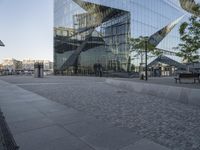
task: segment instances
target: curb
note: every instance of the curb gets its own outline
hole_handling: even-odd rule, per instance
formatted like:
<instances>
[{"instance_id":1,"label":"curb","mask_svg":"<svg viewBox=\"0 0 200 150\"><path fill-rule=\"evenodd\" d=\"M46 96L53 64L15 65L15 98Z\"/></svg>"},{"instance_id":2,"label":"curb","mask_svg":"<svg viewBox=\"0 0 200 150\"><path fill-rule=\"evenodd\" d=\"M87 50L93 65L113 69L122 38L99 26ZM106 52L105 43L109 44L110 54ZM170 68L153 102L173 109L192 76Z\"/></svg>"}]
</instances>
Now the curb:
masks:
<instances>
[{"instance_id":1,"label":"curb","mask_svg":"<svg viewBox=\"0 0 200 150\"><path fill-rule=\"evenodd\" d=\"M114 79L106 79L106 83L115 86L117 86L124 89L133 91L139 93L146 94L162 98L167 99L174 100L183 103L187 104L196 105L200 106L200 89L196 89L181 87L177 87L173 86L163 85L148 83L140 83L132 81L131 82L127 81L123 81Z\"/></svg>"}]
</instances>

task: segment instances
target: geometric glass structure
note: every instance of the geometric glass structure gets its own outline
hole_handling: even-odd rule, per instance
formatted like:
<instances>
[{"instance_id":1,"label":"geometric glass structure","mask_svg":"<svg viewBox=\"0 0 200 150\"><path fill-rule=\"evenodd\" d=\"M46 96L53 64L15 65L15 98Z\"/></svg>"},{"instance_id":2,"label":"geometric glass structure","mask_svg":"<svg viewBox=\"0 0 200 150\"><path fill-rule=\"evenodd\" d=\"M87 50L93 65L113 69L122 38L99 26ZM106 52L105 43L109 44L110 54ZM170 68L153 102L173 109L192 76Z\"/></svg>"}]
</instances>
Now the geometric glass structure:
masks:
<instances>
[{"instance_id":1,"label":"geometric glass structure","mask_svg":"<svg viewBox=\"0 0 200 150\"><path fill-rule=\"evenodd\" d=\"M54 0L54 67L55 73L72 72L85 72L89 73L94 71L94 65L99 62L102 66L104 71L117 72L128 72L131 63L138 67L142 62L142 58L134 53L130 48L129 39L135 39L139 37L148 37L171 22L184 15L180 8L174 7L164 0L154 0L154 4L152 6L152 1L144 0L88 0ZM156 49L166 51L166 55L174 54L175 52L173 48L177 46L180 41L178 30L178 26L175 26L171 32L167 34L165 38L157 45ZM179 60L176 56L172 55L169 58ZM152 56L152 60L157 56Z\"/></svg>"},{"instance_id":2,"label":"geometric glass structure","mask_svg":"<svg viewBox=\"0 0 200 150\"><path fill-rule=\"evenodd\" d=\"M160 56L155 59L155 60L148 64L148 67L152 67L152 66L157 64L158 63L162 63L172 66L176 67L176 68L185 70L187 66L184 64L180 63L165 56Z\"/></svg>"}]
</instances>

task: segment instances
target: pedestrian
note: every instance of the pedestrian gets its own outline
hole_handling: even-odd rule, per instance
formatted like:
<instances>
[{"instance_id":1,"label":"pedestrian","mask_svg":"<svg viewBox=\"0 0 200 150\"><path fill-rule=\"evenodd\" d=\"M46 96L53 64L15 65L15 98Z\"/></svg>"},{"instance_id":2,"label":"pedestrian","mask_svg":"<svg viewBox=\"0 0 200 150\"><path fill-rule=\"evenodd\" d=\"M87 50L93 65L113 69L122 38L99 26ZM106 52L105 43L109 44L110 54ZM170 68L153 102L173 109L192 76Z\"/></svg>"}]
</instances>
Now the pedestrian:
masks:
<instances>
[{"instance_id":1,"label":"pedestrian","mask_svg":"<svg viewBox=\"0 0 200 150\"><path fill-rule=\"evenodd\" d=\"M96 62L93 66L95 76L97 76L97 65Z\"/></svg>"},{"instance_id":2,"label":"pedestrian","mask_svg":"<svg viewBox=\"0 0 200 150\"><path fill-rule=\"evenodd\" d=\"M101 77L102 77L103 73L103 69L101 64L99 62L97 66L98 70L97 68L98 72L98 76Z\"/></svg>"}]
</instances>

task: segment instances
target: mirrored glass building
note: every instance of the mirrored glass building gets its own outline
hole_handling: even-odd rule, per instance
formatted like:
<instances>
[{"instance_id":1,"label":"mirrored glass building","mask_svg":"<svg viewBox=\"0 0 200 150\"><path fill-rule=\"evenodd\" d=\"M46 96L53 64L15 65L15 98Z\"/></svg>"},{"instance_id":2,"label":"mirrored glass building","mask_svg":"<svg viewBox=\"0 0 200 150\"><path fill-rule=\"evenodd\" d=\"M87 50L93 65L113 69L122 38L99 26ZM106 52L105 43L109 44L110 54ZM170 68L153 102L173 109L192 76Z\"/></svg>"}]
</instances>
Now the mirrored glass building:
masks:
<instances>
[{"instance_id":1,"label":"mirrored glass building","mask_svg":"<svg viewBox=\"0 0 200 150\"><path fill-rule=\"evenodd\" d=\"M169 0L54 0L54 69L56 74L67 72L78 73L86 72L93 73L95 64L101 64L104 71L111 72L128 72L132 64L137 67L144 63L144 54L133 50L130 44L130 39L136 39L150 36L178 18L184 15L184 11L178 6L176 2ZM180 38L178 32L179 24L155 47L162 52L162 54L175 60L179 61L179 58L176 57L173 48L177 46ZM149 54L149 62L157 57L153 54ZM187 16L182 19L183 22L187 17Z\"/></svg>"}]
</instances>

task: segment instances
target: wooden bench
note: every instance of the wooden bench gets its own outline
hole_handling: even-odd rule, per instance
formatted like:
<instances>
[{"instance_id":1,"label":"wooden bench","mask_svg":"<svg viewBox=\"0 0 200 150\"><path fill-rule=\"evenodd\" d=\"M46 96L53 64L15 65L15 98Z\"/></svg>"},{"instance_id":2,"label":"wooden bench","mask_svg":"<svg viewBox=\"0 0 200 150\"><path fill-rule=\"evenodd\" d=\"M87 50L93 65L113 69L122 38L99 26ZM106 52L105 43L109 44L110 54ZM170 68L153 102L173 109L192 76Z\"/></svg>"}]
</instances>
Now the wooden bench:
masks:
<instances>
[{"instance_id":1,"label":"wooden bench","mask_svg":"<svg viewBox=\"0 0 200 150\"><path fill-rule=\"evenodd\" d=\"M193 80L195 84L197 80L200 84L200 77L199 79L200 75L199 73L182 73L177 76L179 77L175 77L176 84L179 79L179 83L181 83L181 79L193 79Z\"/></svg>"}]
</instances>

